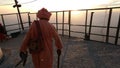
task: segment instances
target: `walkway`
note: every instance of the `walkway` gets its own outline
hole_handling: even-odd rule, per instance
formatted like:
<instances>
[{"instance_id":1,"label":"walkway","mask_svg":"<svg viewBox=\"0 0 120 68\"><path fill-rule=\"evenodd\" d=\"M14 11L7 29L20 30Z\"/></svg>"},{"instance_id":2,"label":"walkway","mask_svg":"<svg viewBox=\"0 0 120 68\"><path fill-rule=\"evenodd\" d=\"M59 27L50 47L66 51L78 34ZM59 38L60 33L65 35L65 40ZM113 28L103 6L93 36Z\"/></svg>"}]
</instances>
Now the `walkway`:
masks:
<instances>
[{"instance_id":1,"label":"walkway","mask_svg":"<svg viewBox=\"0 0 120 68\"><path fill-rule=\"evenodd\" d=\"M65 36L66 37L62 37L62 40L64 45L63 52L61 56L61 61L60 68L120 68L120 46L117 46L109 44L97 42L90 41L86 41L76 38L69 38ZM0 47L2 48L5 55L5 59L3 63L0 66L0 68L14 68L15 64L20 60L19 55L19 48L21 44L22 40L24 36L24 34L19 35L17 38L15 38L11 39L2 43L0 43ZM29 55L26 66L24 67L22 67L22 64L17 67L19 68L33 68L33 64L32 64L30 55ZM56 68L57 56L56 52L54 51L54 63L53 68ZM53 49L55 50L55 48Z\"/></svg>"}]
</instances>

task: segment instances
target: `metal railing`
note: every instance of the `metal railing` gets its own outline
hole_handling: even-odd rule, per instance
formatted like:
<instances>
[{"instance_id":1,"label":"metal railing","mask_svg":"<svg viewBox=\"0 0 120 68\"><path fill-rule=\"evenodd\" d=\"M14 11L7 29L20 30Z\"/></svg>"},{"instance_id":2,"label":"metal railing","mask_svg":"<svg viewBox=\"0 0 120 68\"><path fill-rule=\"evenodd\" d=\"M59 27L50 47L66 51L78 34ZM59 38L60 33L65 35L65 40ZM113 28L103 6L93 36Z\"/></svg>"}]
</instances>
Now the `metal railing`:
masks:
<instances>
[{"instance_id":1,"label":"metal railing","mask_svg":"<svg viewBox=\"0 0 120 68\"><path fill-rule=\"evenodd\" d=\"M61 33L63 36L66 35L65 32L66 31L69 33L67 34L70 38L72 35L70 34L74 33L83 34L83 36L79 38L81 38L87 40L89 40L100 41L98 40L91 39L92 34L93 35L96 36L100 36L105 38L106 39L99 42L112 43L109 41L111 36L113 38L115 39L112 41L115 41L111 44L120 45L120 43L118 43L120 40L120 35L119 37L120 33L119 31L120 29L120 12L119 15L118 21L117 25L119 26L113 27L115 26L110 26L111 22L111 20L112 14L114 9L116 9L120 10L120 7L113 7L111 8L101 8L89 9L85 9L75 10L78 11L84 11L85 13L85 20L84 24L80 25L72 24L71 18L72 16L71 12L74 10L57 11L51 11L51 13L55 13L55 18L54 16L55 22L50 22L55 25L56 29L59 31L61 31ZM94 10L106 10L108 11L108 15L107 19L108 17L107 21L107 25L103 26L95 25L93 23L93 17L95 20L94 15L94 13L97 13L95 12L90 12ZM5 21L4 16L5 15L13 15L13 14L17 15L17 13L14 13L10 14L1 14L1 17L3 24L5 28L9 26L19 25L19 28L18 29L8 30L9 33L9 31L20 30L21 32L21 27L19 23L19 18L17 18L18 20L17 19L18 23L16 24L14 24L6 25L4 19ZM99 28L106 29L105 32L106 32L105 34L93 33L91 32L92 28ZM29 26L23 28L27 28L29 27L31 22L32 22L30 14L31 16L31 14L35 14L37 13L33 13L25 12L28 18L28 21L25 23L23 24L28 24ZM72 27L80 27L84 28L84 31L76 31L72 30L71 26ZM110 29L116 29L116 32L114 36L110 35ZM66 24L65 19L65 12L69 13L68 14L68 21ZM58 13L62 13L62 22L59 22L59 18L58 20L59 16ZM88 21L88 16L90 17L90 21ZM67 24L68 28L66 29L65 27ZM63 27L59 28L59 26L60 25ZM20 13L23 14L25 13ZM90 13L89 15L87 14ZM36 18L37 20L37 17Z\"/></svg>"},{"instance_id":2,"label":"metal railing","mask_svg":"<svg viewBox=\"0 0 120 68\"><path fill-rule=\"evenodd\" d=\"M2 23L4 27L7 32L7 33L12 32L18 30L16 31L21 31L22 28L21 27L19 18L18 13L12 13L8 14L0 14ZM9 24L4 21L7 20L3 17L11 16L14 15L18 18L17 19L16 23L13 23ZM27 24L30 25L30 19L29 14L31 13L27 12L24 12L20 14L26 14L28 17L27 16L28 20L28 21L23 23L23 25ZM18 26L18 28L8 29L5 28L10 27L15 27L13 26ZM28 28L30 26L24 26L24 28ZM12 22L10 19L9 22Z\"/></svg>"},{"instance_id":3,"label":"metal railing","mask_svg":"<svg viewBox=\"0 0 120 68\"><path fill-rule=\"evenodd\" d=\"M115 27L111 26L110 27L112 14L113 12L112 13L113 9L117 9L120 10L120 7L113 7L111 8L100 8L90 9L86 9L76 10L79 11L85 11L86 12L85 23L84 25L76 25L71 23L71 14L72 10L60 11L55 11L52 13L56 13L56 17L55 20L56 18L56 23L52 23L55 24L56 24L56 29L58 30L62 30L62 35L64 35L64 31L68 31L69 32L68 36L69 34L69 37L71 37L71 33L79 33L84 34L84 37L81 38L87 40L92 40L90 39L91 35L102 36L106 38L104 42L104 39L103 41L99 41L101 42L112 43L110 42L109 41L110 36L111 37L115 39L114 41L115 42L111 44L119 45L120 45L120 44L118 44L119 39L120 41L120 35L119 37L120 31L119 33L120 27L120 14L119 12L118 24L117 25L119 26ZM88 12L92 10L108 10L109 11L107 23L107 26L97 26L92 24L93 17L95 12L91 12L90 20L89 23L90 21L89 25L87 21L89 20L87 20L88 18ZM100 28L106 28L106 34L101 34L93 33L91 32L92 28L95 28L93 27ZM80 26L81 28L81 26L85 28L85 31L84 32L78 31L72 31L71 28L73 26ZM68 12L68 21L67 25L69 26L68 29L64 29L64 25L67 23L64 23L64 21L65 17L64 19L65 15L64 17L65 13L64 15L65 12ZM63 18L62 19L62 23L58 23L58 13L61 12L64 14L62 16ZM110 29L116 29L116 35L114 36L110 35ZM59 29L58 25L61 24L62 24L62 29ZM95 40L93 41L97 41L99 40Z\"/></svg>"}]
</instances>

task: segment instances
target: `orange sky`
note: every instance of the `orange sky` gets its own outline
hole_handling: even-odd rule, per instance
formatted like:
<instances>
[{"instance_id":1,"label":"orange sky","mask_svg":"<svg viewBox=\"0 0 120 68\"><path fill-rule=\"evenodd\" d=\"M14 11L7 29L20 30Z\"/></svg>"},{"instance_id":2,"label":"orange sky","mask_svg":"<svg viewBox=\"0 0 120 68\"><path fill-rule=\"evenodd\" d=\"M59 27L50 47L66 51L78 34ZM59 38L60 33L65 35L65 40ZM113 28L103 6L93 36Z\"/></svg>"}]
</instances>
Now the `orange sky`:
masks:
<instances>
[{"instance_id":1,"label":"orange sky","mask_svg":"<svg viewBox=\"0 0 120 68\"><path fill-rule=\"evenodd\" d=\"M18 0L19 3L23 3L31 1L35 1L34 2L26 4L22 4L22 7L20 9L21 12L36 12L43 7L47 8L49 11L53 11L68 10L75 10L80 9L93 8L106 7L110 6L114 6L114 4L118 6L119 3L120 5L120 1L118 0L34 0L36 1L32 0L27 1L29 0ZM0 14L5 13L12 13L17 12L17 10L11 6L13 6L14 5L10 5L6 6L0 6ZM5 0L1 0L1 3L0 4L4 4L3 3L5 4L14 3L14 0L9 0L9 2L7 1L5 2Z\"/></svg>"}]
</instances>

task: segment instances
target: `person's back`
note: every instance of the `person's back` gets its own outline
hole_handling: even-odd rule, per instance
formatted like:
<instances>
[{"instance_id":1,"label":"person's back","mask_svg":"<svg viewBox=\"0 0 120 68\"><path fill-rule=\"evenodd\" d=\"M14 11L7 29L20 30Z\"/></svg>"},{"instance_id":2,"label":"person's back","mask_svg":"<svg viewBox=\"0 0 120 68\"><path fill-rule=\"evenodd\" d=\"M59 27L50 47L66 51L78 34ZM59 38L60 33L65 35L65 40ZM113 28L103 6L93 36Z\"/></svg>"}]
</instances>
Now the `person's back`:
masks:
<instances>
[{"instance_id":1,"label":"person's back","mask_svg":"<svg viewBox=\"0 0 120 68\"><path fill-rule=\"evenodd\" d=\"M57 53L59 53L60 55L62 47L63 46L60 38L54 26L48 22L51 15L51 13L47 11L47 10L43 8L43 10L42 8L39 12L38 10L37 16L39 19L38 21L34 21L31 26L23 41L22 45L20 49L20 54L23 55L25 55L26 54L27 56L26 52L28 48L32 56L33 63L35 67L36 68L52 68L53 60L53 40L54 38L56 49L57 47ZM31 46L30 47L32 41L30 40L36 40L36 39L38 40L38 45L33 46L35 45L32 45L32 49ZM41 49L39 48L43 47L43 50L40 51L39 49ZM34 46L36 48L36 49L33 49ZM36 47L36 46L39 47L37 48ZM22 60L22 56L21 57ZM36 44L37 42L35 43Z\"/></svg>"}]
</instances>

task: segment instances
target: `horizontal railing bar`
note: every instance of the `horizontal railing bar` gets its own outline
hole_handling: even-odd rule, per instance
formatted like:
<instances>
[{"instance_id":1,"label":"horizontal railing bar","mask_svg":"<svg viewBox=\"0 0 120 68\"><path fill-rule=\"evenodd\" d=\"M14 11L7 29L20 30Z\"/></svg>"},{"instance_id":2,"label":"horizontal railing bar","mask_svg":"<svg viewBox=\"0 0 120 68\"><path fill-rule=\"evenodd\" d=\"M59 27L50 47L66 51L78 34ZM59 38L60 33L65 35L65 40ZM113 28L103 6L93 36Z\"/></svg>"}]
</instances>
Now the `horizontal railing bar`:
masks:
<instances>
[{"instance_id":1,"label":"horizontal railing bar","mask_svg":"<svg viewBox=\"0 0 120 68\"><path fill-rule=\"evenodd\" d=\"M86 32L82 32L74 31L70 31L70 32L76 33L80 33L84 34ZM99 34L91 33L91 35L95 35L102 36L107 36L105 35ZM69 31L69 30L68 29L64 29L65 31ZM115 38L115 36L108 36L111 37ZM59 29L57 30L61 30L63 29ZM120 38L120 37L119 36L119 38Z\"/></svg>"},{"instance_id":2,"label":"horizontal railing bar","mask_svg":"<svg viewBox=\"0 0 120 68\"><path fill-rule=\"evenodd\" d=\"M36 13L29 13L32 14L38 14Z\"/></svg>"},{"instance_id":3,"label":"horizontal railing bar","mask_svg":"<svg viewBox=\"0 0 120 68\"><path fill-rule=\"evenodd\" d=\"M17 28L15 29L7 30L7 32L13 31L16 30L20 30L22 28ZM28 27L23 27L26 28L30 28Z\"/></svg>"},{"instance_id":4,"label":"horizontal railing bar","mask_svg":"<svg viewBox=\"0 0 120 68\"><path fill-rule=\"evenodd\" d=\"M18 23L16 24L12 24L6 25L7 27L10 26L18 25ZM22 24L27 24L29 22L25 22Z\"/></svg>"},{"instance_id":5,"label":"horizontal railing bar","mask_svg":"<svg viewBox=\"0 0 120 68\"><path fill-rule=\"evenodd\" d=\"M120 8L120 7L110 7L106 8L98 8L86 9L81 9L77 11L81 11L84 10L82 11L87 10L101 10L112 9L116 9Z\"/></svg>"},{"instance_id":6,"label":"horizontal railing bar","mask_svg":"<svg viewBox=\"0 0 120 68\"><path fill-rule=\"evenodd\" d=\"M69 29L64 29L64 31L69 31ZM57 30L61 30L63 29L59 29Z\"/></svg>"},{"instance_id":7,"label":"horizontal railing bar","mask_svg":"<svg viewBox=\"0 0 120 68\"><path fill-rule=\"evenodd\" d=\"M103 28L107 28L107 26L97 26L93 25L90 27L96 27ZM74 24L69 24L72 26L84 26L86 25L82 25ZM109 27L112 28L118 28L116 27ZM65 25L68 25L68 23L65 23ZM89 25L87 25L85 26L89 27ZM53 23L51 24L55 24L57 23ZM59 23L57 24L61 24L63 23Z\"/></svg>"},{"instance_id":8,"label":"horizontal railing bar","mask_svg":"<svg viewBox=\"0 0 120 68\"><path fill-rule=\"evenodd\" d=\"M82 32L74 31L69 31L75 33L80 33L84 34L86 32Z\"/></svg>"},{"instance_id":9,"label":"horizontal railing bar","mask_svg":"<svg viewBox=\"0 0 120 68\"><path fill-rule=\"evenodd\" d=\"M27 26L25 27L23 28L30 28Z\"/></svg>"},{"instance_id":10,"label":"horizontal railing bar","mask_svg":"<svg viewBox=\"0 0 120 68\"><path fill-rule=\"evenodd\" d=\"M65 25L68 25L70 23L64 23ZM62 26L63 23L57 23L59 24L61 24ZM50 23L52 24L56 24L56 23Z\"/></svg>"},{"instance_id":11,"label":"horizontal railing bar","mask_svg":"<svg viewBox=\"0 0 120 68\"><path fill-rule=\"evenodd\" d=\"M10 13L6 14L0 14L1 15L10 15L19 14L17 13ZM21 12L21 14L29 13L31 12Z\"/></svg>"},{"instance_id":12,"label":"horizontal railing bar","mask_svg":"<svg viewBox=\"0 0 120 68\"><path fill-rule=\"evenodd\" d=\"M107 8L96 8L88 9L84 9L72 10L67 10L55 11L50 11L53 12L62 12L65 11L63 12L74 11L80 11L93 10L100 10L113 9L119 9L120 7L109 7Z\"/></svg>"},{"instance_id":13,"label":"horizontal railing bar","mask_svg":"<svg viewBox=\"0 0 120 68\"><path fill-rule=\"evenodd\" d=\"M91 33L91 35L103 36L107 36L105 35L97 34ZM108 37L112 37L115 38L115 36L108 35L110 36Z\"/></svg>"},{"instance_id":14,"label":"horizontal railing bar","mask_svg":"<svg viewBox=\"0 0 120 68\"><path fill-rule=\"evenodd\" d=\"M20 30L20 28L16 28L16 29L7 30L7 32L18 30Z\"/></svg>"},{"instance_id":15,"label":"horizontal railing bar","mask_svg":"<svg viewBox=\"0 0 120 68\"><path fill-rule=\"evenodd\" d=\"M10 25L6 25L6 27L10 26L19 25L17 24L8 24Z\"/></svg>"}]
</instances>

